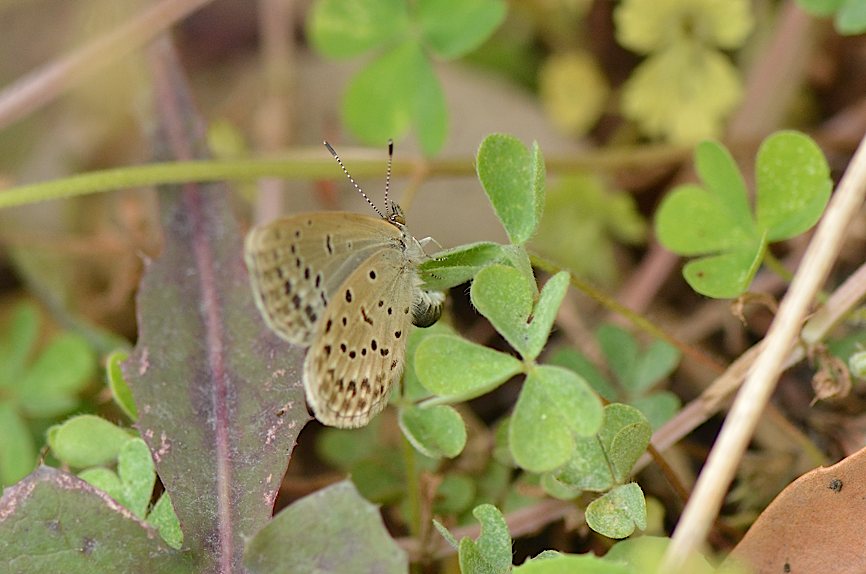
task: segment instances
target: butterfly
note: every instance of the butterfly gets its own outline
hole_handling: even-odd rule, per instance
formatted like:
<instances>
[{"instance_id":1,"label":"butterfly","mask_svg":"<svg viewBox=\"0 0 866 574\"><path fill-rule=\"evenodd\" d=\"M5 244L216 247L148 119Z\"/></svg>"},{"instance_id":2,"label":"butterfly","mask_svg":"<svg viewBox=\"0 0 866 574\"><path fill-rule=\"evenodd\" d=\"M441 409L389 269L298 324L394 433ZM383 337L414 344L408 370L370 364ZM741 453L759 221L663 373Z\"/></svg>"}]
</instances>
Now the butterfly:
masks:
<instances>
[{"instance_id":1,"label":"butterfly","mask_svg":"<svg viewBox=\"0 0 866 574\"><path fill-rule=\"evenodd\" d=\"M323 142L357 191L362 195L377 215L366 215L349 212L317 212L297 214L251 230L246 237L244 252L256 304L267 325L284 340L308 348L303 367L303 382L307 401L316 418L325 425L349 429L364 426L387 405L392 388L399 382L404 368L407 339L411 326L428 327L440 318L445 294L424 288L417 266L427 258L423 244L407 231L404 214L395 202L388 203L393 146L390 141L385 193L385 214L380 211L354 181L330 143Z\"/></svg>"}]
</instances>

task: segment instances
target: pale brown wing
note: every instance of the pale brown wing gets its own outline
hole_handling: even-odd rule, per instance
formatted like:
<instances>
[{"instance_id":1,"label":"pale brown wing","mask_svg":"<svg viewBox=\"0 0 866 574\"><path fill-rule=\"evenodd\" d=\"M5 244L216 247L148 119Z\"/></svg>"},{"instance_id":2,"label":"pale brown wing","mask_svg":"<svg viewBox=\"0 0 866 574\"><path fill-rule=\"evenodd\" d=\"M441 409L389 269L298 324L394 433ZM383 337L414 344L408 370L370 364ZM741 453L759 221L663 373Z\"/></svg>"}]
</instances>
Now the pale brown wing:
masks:
<instances>
[{"instance_id":1,"label":"pale brown wing","mask_svg":"<svg viewBox=\"0 0 866 574\"><path fill-rule=\"evenodd\" d=\"M379 250L399 245L401 232L397 227L378 217L346 212L320 212L294 215L251 230L245 239L245 257L257 306L270 328L283 338L295 344L306 346L310 344L315 328L334 292L360 263Z\"/></svg>"},{"instance_id":2,"label":"pale brown wing","mask_svg":"<svg viewBox=\"0 0 866 574\"><path fill-rule=\"evenodd\" d=\"M392 387L399 382L404 366L406 341L412 322L412 303L417 283L415 266L407 258L402 249L388 248L376 252L360 264L334 294L316 331L304 364L304 382L308 402L319 420L324 424L344 428L363 427L386 406Z\"/></svg>"}]
</instances>

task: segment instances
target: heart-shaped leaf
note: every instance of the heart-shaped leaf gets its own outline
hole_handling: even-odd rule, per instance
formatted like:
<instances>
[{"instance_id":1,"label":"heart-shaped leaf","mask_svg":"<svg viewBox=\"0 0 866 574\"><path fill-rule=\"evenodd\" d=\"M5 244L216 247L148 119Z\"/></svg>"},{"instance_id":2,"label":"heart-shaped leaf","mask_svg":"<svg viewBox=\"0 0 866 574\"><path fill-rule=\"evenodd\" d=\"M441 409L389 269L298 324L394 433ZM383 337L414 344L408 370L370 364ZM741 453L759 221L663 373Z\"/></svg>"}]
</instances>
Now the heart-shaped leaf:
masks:
<instances>
[{"instance_id":1,"label":"heart-shaped leaf","mask_svg":"<svg viewBox=\"0 0 866 574\"><path fill-rule=\"evenodd\" d=\"M774 242L790 238L805 232L818 221L829 199L832 185L828 165L820 149L814 141L806 135L791 131L783 131L768 137L762 144L758 153L756 167L757 192L756 213L759 228L767 231L767 242Z\"/></svg>"},{"instance_id":2,"label":"heart-shaped leaf","mask_svg":"<svg viewBox=\"0 0 866 574\"><path fill-rule=\"evenodd\" d=\"M435 335L425 339L419 346L415 354L415 369L422 385L439 397L426 402L430 404L464 401L481 395L495 388L522 370L522 363L513 357L454 336L446 335Z\"/></svg>"},{"instance_id":3,"label":"heart-shaped leaf","mask_svg":"<svg viewBox=\"0 0 866 574\"><path fill-rule=\"evenodd\" d=\"M461 453L466 442L466 429L463 420L458 412L452 407L445 405L439 405L427 408L412 406L400 410L399 425L405 436L418 451L431 458L454 457Z\"/></svg>"},{"instance_id":4,"label":"heart-shaped leaf","mask_svg":"<svg viewBox=\"0 0 866 574\"><path fill-rule=\"evenodd\" d=\"M568 461L574 450L574 435L589 435L597 431L602 419L602 409L600 401L585 381L574 373L560 367L540 366L531 371L527 377L511 418L509 429L509 443L514 458L518 465L530 471L541 472L552 470Z\"/></svg>"},{"instance_id":5,"label":"heart-shaped leaf","mask_svg":"<svg viewBox=\"0 0 866 574\"><path fill-rule=\"evenodd\" d=\"M487 266L478 272L472 285L470 292L472 302L514 349L518 351L526 360L534 360L540 353L546 343L557 312L569 285L568 273L560 272L548 281L539 296L537 302L533 304L535 285L531 277L517 268L498 264Z\"/></svg>"},{"instance_id":6,"label":"heart-shaped leaf","mask_svg":"<svg viewBox=\"0 0 866 574\"><path fill-rule=\"evenodd\" d=\"M516 137L500 134L495 134L485 138L479 148L476 160L478 176L481 183L512 243L518 245L528 241L537 227L543 211L545 175L544 164L540 149L535 142L529 151Z\"/></svg>"},{"instance_id":7,"label":"heart-shaped leaf","mask_svg":"<svg viewBox=\"0 0 866 574\"><path fill-rule=\"evenodd\" d=\"M586 509L586 520L589 527L601 534L610 538L620 539L630 536L636 528L642 530L646 529L647 523L646 503L641 489L635 482L616 487L590 503Z\"/></svg>"}]
</instances>

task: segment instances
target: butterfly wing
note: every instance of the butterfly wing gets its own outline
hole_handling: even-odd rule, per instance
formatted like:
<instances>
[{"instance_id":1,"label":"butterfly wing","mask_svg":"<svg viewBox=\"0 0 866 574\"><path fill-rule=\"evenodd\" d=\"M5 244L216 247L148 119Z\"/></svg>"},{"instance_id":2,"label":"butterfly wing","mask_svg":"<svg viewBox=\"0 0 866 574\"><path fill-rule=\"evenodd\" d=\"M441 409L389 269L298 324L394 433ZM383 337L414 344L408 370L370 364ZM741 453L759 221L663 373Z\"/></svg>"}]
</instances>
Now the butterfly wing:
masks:
<instances>
[{"instance_id":1,"label":"butterfly wing","mask_svg":"<svg viewBox=\"0 0 866 574\"><path fill-rule=\"evenodd\" d=\"M378 217L345 212L325 212L294 215L251 230L245 239L245 257L257 305L270 328L283 338L298 345L307 346L311 343L315 328L333 294L362 261L367 260L374 252L399 243L401 232L393 225Z\"/></svg>"},{"instance_id":2,"label":"butterfly wing","mask_svg":"<svg viewBox=\"0 0 866 574\"><path fill-rule=\"evenodd\" d=\"M389 248L377 251L359 265L334 294L316 331L304 365L304 383L308 401L318 419L324 424L345 428L363 427L386 406L393 385L399 381L403 369L407 335L412 322L412 304L418 281L415 266L400 248Z\"/></svg>"}]
</instances>

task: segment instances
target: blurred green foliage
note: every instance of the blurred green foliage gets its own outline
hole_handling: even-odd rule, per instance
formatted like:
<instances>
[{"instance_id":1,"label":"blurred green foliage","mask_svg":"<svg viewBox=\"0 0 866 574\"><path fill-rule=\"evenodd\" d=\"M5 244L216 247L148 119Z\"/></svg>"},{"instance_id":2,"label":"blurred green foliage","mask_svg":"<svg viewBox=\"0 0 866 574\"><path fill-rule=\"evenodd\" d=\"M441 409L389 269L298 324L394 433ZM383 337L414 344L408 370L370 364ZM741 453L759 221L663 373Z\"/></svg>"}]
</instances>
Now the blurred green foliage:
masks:
<instances>
[{"instance_id":1,"label":"blurred green foliage","mask_svg":"<svg viewBox=\"0 0 866 574\"><path fill-rule=\"evenodd\" d=\"M317 0L310 12L307 27L312 44L320 54L332 58L351 58L374 50L378 54L351 80L343 99L342 114L344 122L354 135L367 144L381 145L389 139L403 137L413 126L425 154L432 155L441 149L447 136L448 114L443 91L433 66L433 59L450 60L461 57L479 46L499 25L506 15L506 4L501 0L423 0L416 2L401 0L362 0L351 2L336 0Z\"/></svg>"},{"instance_id":2,"label":"blurred green foliage","mask_svg":"<svg viewBox=\"0 0 866 574\"><path fill-rule=\"evenodd\" d=\"M48 337L44 344L40 342L41 322L38 309L33 304L23 303L16 306L0 332L0 447L0 483L6 485L14 483L32 470L36 462L36 452L42 442L35 437L53 420L75 409L79 403L78 395L93 379L97 369L95 354L82 336L68 332L61 332Z\"/></svg>"}]
</instances>

